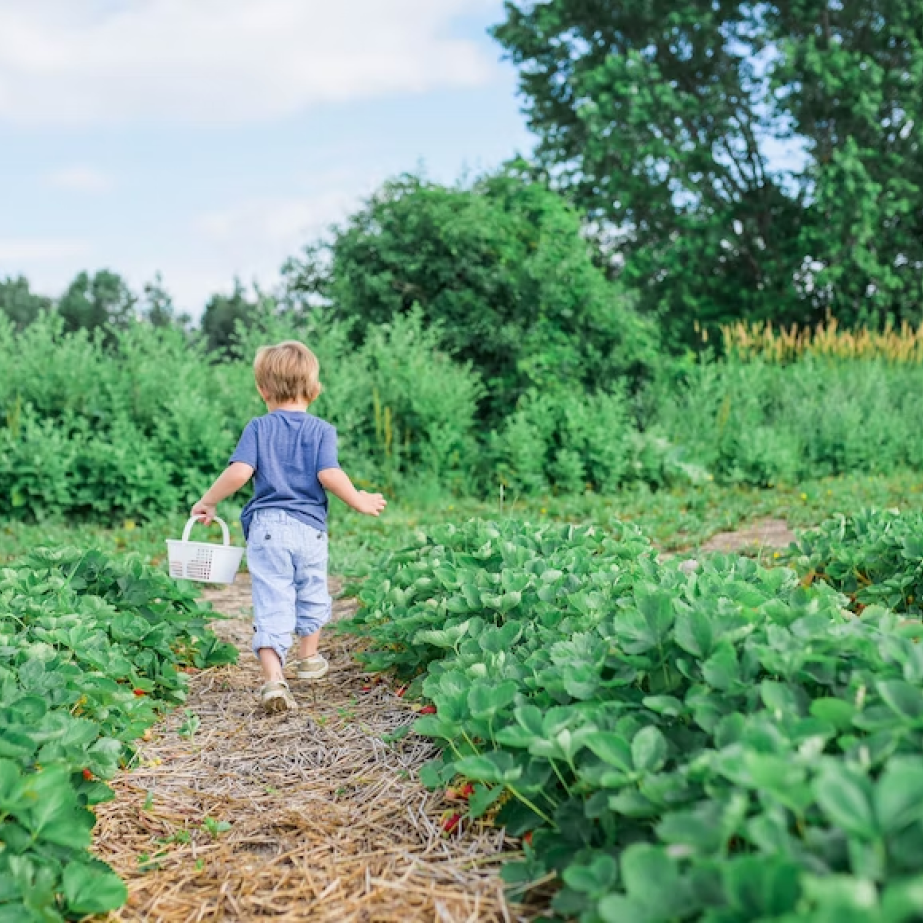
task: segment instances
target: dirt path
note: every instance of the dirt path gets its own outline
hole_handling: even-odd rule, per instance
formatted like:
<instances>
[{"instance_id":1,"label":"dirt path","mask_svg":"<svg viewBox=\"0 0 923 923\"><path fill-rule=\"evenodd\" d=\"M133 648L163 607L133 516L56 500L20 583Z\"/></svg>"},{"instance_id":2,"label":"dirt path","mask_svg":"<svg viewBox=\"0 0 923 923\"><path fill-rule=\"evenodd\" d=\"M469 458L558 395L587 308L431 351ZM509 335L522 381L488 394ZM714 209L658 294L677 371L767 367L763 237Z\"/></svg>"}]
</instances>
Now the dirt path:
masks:
<instances>
[{"instance_id":1,"label":"dirt path","mask_svg":"<svg viewBox=\"0 0 923 923\"><path fill-rule=\"evenodd\" d=\"M707 540L702 546L701 551L708 552L733 553L763 548L774 549L785 549L795 540L796 536L784 520L774 519L762 519L734 531L717 533Z\"/></svg>"},{"instance_id":2,"label":"dirt path","mask_svg":"<svg viewBox=\"0 0 923 923\"><path fill-rule=\"evenodd\" d=\"M253 694L259 683L258 668L250 652L249 587L244 574L233 587L208 594L217 609L233 618L216 626L218 634L242 648L241 664L192 676L187 708L174 713L141 748L139 767L115 780L116 801L99 807L96 850L128 883L130 901L111 921L296 921L327 923L506 921L531 919L525 910L507 907L496 871L504 834L486 827L461 827L448 837L443 831L443 814L453 807L415 782L414 771L436 752L429 743L412 735L389 744L388 735L413 720L413 713L387 686L369 686L352 656L355 640L335 637L326 647L332 665L328 679L316 685L292 682L303 708L294 715L266 717ZM336 603L335 619L349 613L350 602Z\"/></svg>"}]
</instances>

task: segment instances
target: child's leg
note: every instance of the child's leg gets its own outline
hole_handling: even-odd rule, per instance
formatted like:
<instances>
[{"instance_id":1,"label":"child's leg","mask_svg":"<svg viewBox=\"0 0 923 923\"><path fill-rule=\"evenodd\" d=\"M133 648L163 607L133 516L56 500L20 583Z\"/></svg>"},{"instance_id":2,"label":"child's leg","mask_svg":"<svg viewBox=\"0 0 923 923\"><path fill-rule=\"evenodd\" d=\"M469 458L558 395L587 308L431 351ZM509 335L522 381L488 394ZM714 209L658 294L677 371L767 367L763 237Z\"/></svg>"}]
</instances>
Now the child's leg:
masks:
<instances>
[{"instance_id":1,"label":"child's leg","mask_svg":"<svg viewBox=\"0 0 923 923\"><path fill-rule=\"evenodd\" d=\"M295 633L299 638L299 659L303 660L317 656L322 626L329 622L332 605L327 583L327 573L328 547L326 534L313 529L306 529L305 545L295 557L296 622Z\"/></svg>"},{"instance_id":2,"label":"child's leg","mask_svg":"<svg viewBox=\"0 0 923 923\"><path fill-rule=\"evenodd\" d=\"M260 661L265 681L282 681L286 655L292 644L292 635L295 627L296 593L294 582L294 565L286 533L288 529L283 522L258 518L252 523L247 550L248 568L251 576L254 617L253 650Z\"/></svg>"},{"instance_id":3,"label":"child's leg","mask_svg":"<svg viewBox=\"0 0 923 923\"><path fill-rule=\"evenodd\" d=\"M299 642L299 648L298 659L305 659L316 656L318 654L321 631L319 630L312 634L301 636Z\"/></svg>"}]
</instances>

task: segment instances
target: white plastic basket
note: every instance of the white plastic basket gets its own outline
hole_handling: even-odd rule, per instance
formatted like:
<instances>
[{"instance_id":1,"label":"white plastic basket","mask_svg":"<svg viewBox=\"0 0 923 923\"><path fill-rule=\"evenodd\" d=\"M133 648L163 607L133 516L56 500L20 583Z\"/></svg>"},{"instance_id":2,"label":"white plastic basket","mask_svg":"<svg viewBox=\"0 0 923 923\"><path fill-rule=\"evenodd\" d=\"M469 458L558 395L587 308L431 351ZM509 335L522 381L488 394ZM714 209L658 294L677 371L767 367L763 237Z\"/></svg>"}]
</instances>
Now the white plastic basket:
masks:
<instances>
[{"instance_id":1,"label":"white plastic basket","mask_svg":"<svg viewBox=\"0 0 923 923\"><path fill-rule=\"evenodd\" d=\"M213 520L221 525L223 539L223 545L189 540L192 528L199 519L192 517L187 521L181 540L167 540L170 575L177 579L186 579L200 582L226 584L233 583L240 565L244 550L242 547L231 546L228 528L224 521L217 517Z\"/></svg>"}]
</instances>

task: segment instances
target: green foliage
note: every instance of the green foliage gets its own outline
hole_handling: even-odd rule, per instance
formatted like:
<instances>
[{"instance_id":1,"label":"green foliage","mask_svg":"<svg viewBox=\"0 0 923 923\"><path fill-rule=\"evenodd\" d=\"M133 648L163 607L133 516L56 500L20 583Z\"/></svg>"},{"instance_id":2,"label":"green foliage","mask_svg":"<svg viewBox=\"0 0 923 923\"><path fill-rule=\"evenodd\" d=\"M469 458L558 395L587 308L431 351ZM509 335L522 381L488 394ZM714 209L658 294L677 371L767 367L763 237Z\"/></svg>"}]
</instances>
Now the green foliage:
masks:
<instances>
[{"instance_id":1,"label":"green foliage","mask_svg":"<svg viewBox=\"0 0 923 923\"><path fill-rule=\"evenodd\" d=\"M57 303L57 311L68 331L101 329L108 326L123 327L133 319L137 299L126 283L119 275L108 270L101 270L93 275L83 272L77 276Z\"/></svg>"},{"instance_id":2,"label":"green foliage","mask_svg":"<svg viewBox=\"0 0 923 923\"><path fill-rule=\"evenodd\" d=\"M175 325L184 329L188 328L191 322L189 315L184 313L178 314L171 295L164 286L161 274L157 273L153 281L146 283L143 288L143 294L140 304L140 317L155 328L170 327Z\"/></svg>"},{"instance_id":3,"label":"green foliage","mask_svg":"<svg viewBox=\"0 0 923 923\"><path fill-rule=\"evenodd\" d=\"M539 392L534 390L527 393L507 420L494 448L498 475L514 489L530 494L539 494L553 489L565 493L578 494L588 490L611 494L627 483L638 481L655 486L677 483L697 483L707 478L705 471L683 461L681 452L664 440L638 432L626 394L619 391L577 395L564 391Z\"/></svg>"},{"instance_id":4,"label":"green foliage","mask_svg":"<svg viewBox=\"0 0 923 923\"><path fill-rule=\"evenodd\" d=\"M0 571L0 919L49 923L115 910L128 896L120 880L88 851L95 819L91 807L114 796L105 782L131 757L131 745L166 709L184 701L186 681L178 667L183 664L203 668L233 661L237 652L206 629L209 610L195 600L192 592L134 558L111 559L97 551L36 551Z\"/></svg>"},{"instance_id":5,"label":"green foliage","mask_svg":"<svg viewBox=\"0 0 923 923\"><path fill-rule=\"evenodd\" d=\"M889 510L864 510L851 515L838 514L800 537L790 556L792 565L809 580L822 579L849 597L854 608L861 612L865 606L878 604L919 617L923 614L923 513Z\"/></svg>"},{"instance_id":6,"label":"green foliage","mask_svg":"<svg viewBox=\"0 0 923 923\"><path fill-rule=\"evenodd\" d=\"M41 313L48 311L51 307L51 300L31 292L27 278L20 276L15 278L0 279L0 314L4 314L17 328L24 328L38 318Z\"/></svg>"},{"instance_id":7,"label":"green foliage","mask_svg":"<svg viewBox=\"0 0 923 923\"><path fill-rule=\"evenodd\" d=\"M249 297L239 281L235 280L234 290L230 295L216 294L207 301L201 321L201 330L210 351L229 350L236 355L241 355L236 350L236 333L239 328L251 328L259 321L261 314L266 313L266 306L261 306L258 300L254 300Z\"/></svg>"},{"instance_id":8,"label":"green foliage","mask_svg":"<svg viewBox=\"0 0 923 923\"><path fill-rule=\"evenodd\" d=\"M362 340L369 326L385 323L418 307L426 324L438 324L441 345L459 360L471 362L487 387L486 416L496 424L529 388L546 389L566 380L575 391L605 387L617 376L634 373L654 356L655 332L635 313L631 298L593 263L591 248L581 234L581 217L542 184L525 179L511 171L450 188L408 176L389 182L342 227L336 230L328 248L307 250L303 261L290 261L286 272L290 297L323 297L338 315L356 322L353 333Z\"/></svg>"},{"instance_id":9,"label":"green foliage","mask_svg":"<svg viewBox=\"0 0 923 923\"><path fill-rule=\"evenodd\" d=\"M601 238L625 257L623 280L640 291L642 308L663 315L671 338L693 339L694 321L709 327L735 319L813 322L832 309L843 323L889 315L915 322L920 318L923 192L920 144L923 127L923 11L918 4L850 0L840 3L631 2L617 4L508 0L506 21L493 31L518 66L530 127L540 136L539 160L556 182L601 228Z\"/></svg>"},{"instance_id":10,"label":"green foliage","mask_svg":"<svg viewBox=\"0 0 923 923\"><path fill-rule=\"evenodd\" d=\"M918 471L923 461L919 433L923 424L923 414L915 397L923 385L921 367L872 359L847 361L806 356L785 366L763 361L702 362L689 367L684 379L663 381L652 400L651 425L720 480L763 486L854 471L885 472L905 466Z\"/></svg>"},{"instance_id":11,"label":"green foliage","mask_svg":"<svg viewBox=\"0 0 923 923\"><path fill-rule=\"evenodd\" d=\"M805 143L811 155L801 179L810 193L797 244L813 263L802 282L802 293L816 309L831 311L843 324L852 325L871 315L919 323L923 301L923 101L923 7L895 0L872 3L865 0L821 4L769 4L765 25L780 54L768 73L775 113Z\"/></svg>"},{"instance_id":12,"label":"green foliage","mask_svg":"<svg viewBox=\"0 0 923 923\"><path fill-rule=\"evenodd\" d=\"M635 530L614 523L611 530L474 521L460 527L442 526L378 568L360 591L364 607L348 628L373 640L365 662L373 670L393 669L435 705L435 714L418 719L416 731L440 741L447 749L420 775L435 788L461 777L475 783L474 813L500 803L496 819L514 835L528 834L524 861L505 870L508 881L522 885L554 872L563 885L553 904L561 914L588 923L628 920L667 923L680 919L725 923L848 919L897 923L917 919L923 910L919 886L923 840L921 733L923 665L914 642L921 632L882 607L868 607L859 620L842 608L843 597L822 583L805 589L791 569L767 570L744 558L716 557L691 574L657 563L654 551Z\"/></svg>"},{"instance_id":13,"label":"green foliage","mask_svg":"<svg viewBox=\"0 0 923 923\"><path fill-rule=\"evenodd\" d=\"M237 348L245 358L223 363L210 362L203 343L190 342L178 325L160 328L136 323L113 333L111 344L85 330L65 333L58 318L42 318L20 333L0 322L0 515L27 518L72 515L103 519L152 517L190 504L223 468L247 420L266 411L253 385L251 361L257 345L289 338L305 339L318 353L328 392L313 409L340 429L340 452L344 466L370 485L393 485L404 472L449 483L463 479L477 454L472 432L480 384L469 369L451 362L436 347L436 334L423 329L418 315L410 315L372 333L358 350L349 343L344 327L312 316L295 327L287 320L266 316L258 327L240 331Z\"/></svg>"}]
</instances>

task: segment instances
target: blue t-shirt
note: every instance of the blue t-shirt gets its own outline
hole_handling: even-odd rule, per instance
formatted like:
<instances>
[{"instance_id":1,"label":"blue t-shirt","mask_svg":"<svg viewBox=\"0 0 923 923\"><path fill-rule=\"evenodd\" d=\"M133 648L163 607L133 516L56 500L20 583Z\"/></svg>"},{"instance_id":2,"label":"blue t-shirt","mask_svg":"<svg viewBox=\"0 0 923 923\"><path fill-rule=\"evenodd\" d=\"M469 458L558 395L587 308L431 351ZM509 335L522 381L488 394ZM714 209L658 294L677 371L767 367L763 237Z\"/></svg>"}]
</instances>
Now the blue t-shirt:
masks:
<instances>
[{"instance_id":1,"label":"blue t-shirt","mask_svg":"<svg viewBox=\"0 0 923 923\"><path fill-rule=\"evenodd\" d=\"M326 531L328 498L318 479L318 472L338 467L336 428L326 422L302 411L277 410L252 420L247 424L229 463L241 462L255 468L254 495L241 514L244 536L248 536L250 523L255 512L264 509L280 509L304 523Z\"/></svg>"}]
</instances>

